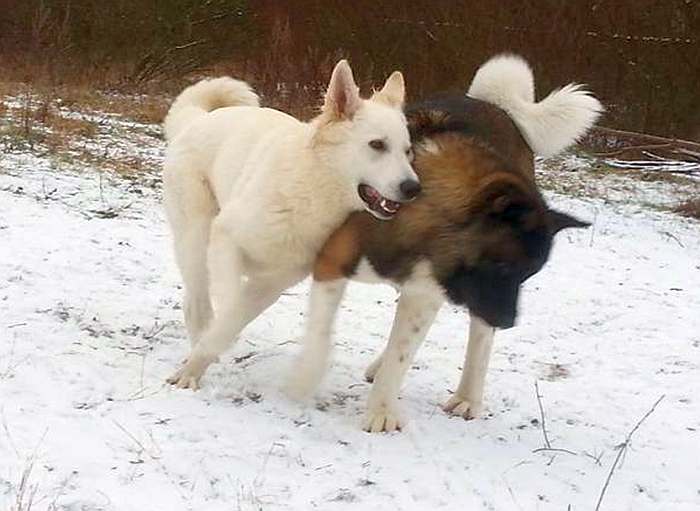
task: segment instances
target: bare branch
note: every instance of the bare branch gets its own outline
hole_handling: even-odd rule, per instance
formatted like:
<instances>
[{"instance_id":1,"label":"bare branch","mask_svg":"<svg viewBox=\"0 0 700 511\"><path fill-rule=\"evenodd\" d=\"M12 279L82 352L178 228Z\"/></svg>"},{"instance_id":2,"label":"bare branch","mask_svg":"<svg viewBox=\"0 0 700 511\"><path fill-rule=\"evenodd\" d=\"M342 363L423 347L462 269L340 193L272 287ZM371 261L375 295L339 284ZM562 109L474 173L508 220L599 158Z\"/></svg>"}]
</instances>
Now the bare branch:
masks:
<instances>
[{"instance_id":1,"label":"bare branch","mask_svg":"<svg viewBox=\"0 0 700 511\"><path fill-rule=\"evenodd\" d=\"M665 397L665 395L661 395L653 405L628 433L624 441L618 447L618 453L611 467L598 499L595 509L595 511L599 511L604 497L611 480L613 474L622 458L625 454L631 442L632 437L642 424L655 410L658 405Z\"/></svg>"},{"instance_id":2,"label":"bare branch","mask_svg":"<svg viewBox=\"0 0 700 511\"><path fill-rule=\"evenodd\" d=\"M541 422L541 427L542 431L546 450L552 450L551 445L546 428L545 412L544 411L542 401L542 397L539 391L538 381L536 379L535 384L536 395L540 412Z\"/></svg>"},{"instance_id":3,"label":"bare branch","mask_svg":"<svg viewBox=\"0 0 700 511\"><path fill-rule=\"evenodd\" d=\"M556 452L565 453L573 455L578 456L578 453L572 451L567 449L559 448L551 448L542 447L544 448L539 448L532 451L533 453L546 452Z\"/></svg>"}]
</instances>

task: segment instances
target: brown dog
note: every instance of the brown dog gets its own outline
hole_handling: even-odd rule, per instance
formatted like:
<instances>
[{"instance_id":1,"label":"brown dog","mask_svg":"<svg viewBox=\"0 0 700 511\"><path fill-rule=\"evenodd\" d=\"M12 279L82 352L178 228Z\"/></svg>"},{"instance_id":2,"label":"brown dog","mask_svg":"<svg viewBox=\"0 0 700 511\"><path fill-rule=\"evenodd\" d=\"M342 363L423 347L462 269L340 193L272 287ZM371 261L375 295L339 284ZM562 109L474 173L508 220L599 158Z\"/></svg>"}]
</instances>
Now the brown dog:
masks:
<instances>
[{"instance_id":1,"label":"brown dog","mask_svg":"<svg viewBox=\"0 0 700 511\"><path fill-rule=\"evenodd\" d=\"M519 285L542 268L549 255L554 235L562 229L589 225L566 214L549 209L534 182L533 142L536 138L506 101L501 107L510 107L511 115L494 104L471 97L445 97L410 107L407 113L415 154L414 165L422 184L422 195L412 203L404 206L392 222L381 222L364 213L354 214L329 239L316 260L306 342L290 391L298 396L309 392L319 380L326 366L332 321L348 279L389 282L402 292L387 349L368 369L367 378L374 381L364 427L370 431L393 431L403 425L396 405L403 377L445 298L469 309L471 317L468 353L459 387L444 407L447 411L470 419L482 409L483 384L495 328L509 328L515 324ZM580 101L583 94L590 101L585 124L589 127L600 108L596 100L576 87L568 87L569 98L559 98L558 107ZM561 117L561 109L548 114ZM551 96L532 107L543 105Z\"/></svg>"}]
</instances>

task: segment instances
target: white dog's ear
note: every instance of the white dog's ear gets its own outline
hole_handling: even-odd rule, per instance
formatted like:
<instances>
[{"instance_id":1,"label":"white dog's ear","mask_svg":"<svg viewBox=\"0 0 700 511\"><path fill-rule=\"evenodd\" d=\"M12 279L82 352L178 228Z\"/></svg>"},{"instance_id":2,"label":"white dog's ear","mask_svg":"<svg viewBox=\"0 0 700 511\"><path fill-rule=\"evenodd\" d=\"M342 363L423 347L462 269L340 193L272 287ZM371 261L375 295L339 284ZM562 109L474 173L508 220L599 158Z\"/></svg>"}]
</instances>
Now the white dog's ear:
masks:
<instances>
[{"instance_id":1,"label":"white dog's ear","mask_svg":"<svg viewBox=\"0 0 700 511\"><path fill-rule=\"evenodd\" d=\"M331 77L325 97L323 111L331 114L336 118L342 118L351 119L359 108L361 104L361 99L359 95L359 89L355 83L352 71L347 60L341 60L336 65L332 73Z\"/></svg>"},{"instance_id":2,"label":"white dog's ear","mask_svg":"<svg viewBox=\"0 0 700 511\"><path fill-rule=\"evenodd\" d=\"M389 77L380 91L374 93L372 100L381 102L389 106L399 109L403 108L405 97L405 84L403 76L400 71L394 71Z\"/></svg>"}]
</instances>

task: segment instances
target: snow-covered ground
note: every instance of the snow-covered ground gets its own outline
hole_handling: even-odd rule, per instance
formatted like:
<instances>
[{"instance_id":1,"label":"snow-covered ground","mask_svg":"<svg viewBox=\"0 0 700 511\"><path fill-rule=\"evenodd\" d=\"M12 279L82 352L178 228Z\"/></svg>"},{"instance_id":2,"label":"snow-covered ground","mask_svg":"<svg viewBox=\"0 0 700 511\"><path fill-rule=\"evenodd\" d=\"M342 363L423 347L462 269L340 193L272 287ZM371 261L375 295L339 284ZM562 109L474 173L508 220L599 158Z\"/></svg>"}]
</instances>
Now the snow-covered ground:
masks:
<instances>
[{"instance_id":1,"label":"snow-covered ground","mask_svg":"<svg viewBox=\"0 0 700 511\"><path fill-rule=\"evenodd\" d=\"M235 349L208 373L200 392L177 391L163 383L189 348L181 318L179 278L173 262L155 174L163 143L134 124L124 123L119 136L96 138L106 154L132 146L152 164L137 181L59 163L41 151L5 148L0 158L0 510L33 500L34 510L365 510L593 510L624 438L661 395L665 397L637 431L611 478L600 510L699 510L700 506L700 224L674 215L550 194L551 204L595 223L591 229L560 234L548 266L526 284L518 327L499 333L487 383L488 417L468 422L447 416L439 407L459 381L468 321L463 311L445 306L407 378L402 403L411 421L403 433L371 436L359 428L368 387L361 374L383 344L391 322L395 293L387 287L352 285L338 321L335 364L314 404L304 406L285 399L282 389L302 328L308 284L297 286L247 329ZM532 452L545 445L534 382L538 382L551 446L561 451Z\"/></svg>"}]
</instances>

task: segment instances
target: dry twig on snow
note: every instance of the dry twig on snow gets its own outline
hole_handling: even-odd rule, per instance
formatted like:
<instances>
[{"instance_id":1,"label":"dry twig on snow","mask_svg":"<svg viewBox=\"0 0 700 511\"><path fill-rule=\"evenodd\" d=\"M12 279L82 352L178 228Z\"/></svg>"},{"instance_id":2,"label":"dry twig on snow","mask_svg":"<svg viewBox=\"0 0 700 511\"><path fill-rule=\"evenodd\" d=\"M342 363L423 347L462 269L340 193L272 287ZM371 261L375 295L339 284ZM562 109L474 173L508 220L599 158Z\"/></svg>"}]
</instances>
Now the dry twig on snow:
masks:
<instances>
[{"instance_id":1,"label":"dry twig on snow","mask_svg":"<svg viewBox=\"0 0 700 511\"><path fill-rule=\"evenodd\" d=\"M614 472L623 456L629 447L632 437L642 424L655 410L658 405L665 397L665 395L661 395L653 405L639 421L635 425L630 431L623 442L617 446L618 453L611 467L605 482L598 499L595 509L595 511L599 511L604 497Z\"/></svg>"},{"instance_id":2,"label":"dry twig on snow","mask_svg":"<svg viewBox=\"0 0 700 511\"><path fill-rule=\"evenodd\" d=\"M536 379L535 383L535 387L537 400L540 412L541 423L541 427L543 435L545 447L543 450L551 450L551 444L549 440L547 431L546 426L545 415L542 402L542 397L539 391L538 381Z\"/></svg>"}]
</instances>

